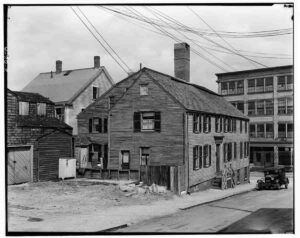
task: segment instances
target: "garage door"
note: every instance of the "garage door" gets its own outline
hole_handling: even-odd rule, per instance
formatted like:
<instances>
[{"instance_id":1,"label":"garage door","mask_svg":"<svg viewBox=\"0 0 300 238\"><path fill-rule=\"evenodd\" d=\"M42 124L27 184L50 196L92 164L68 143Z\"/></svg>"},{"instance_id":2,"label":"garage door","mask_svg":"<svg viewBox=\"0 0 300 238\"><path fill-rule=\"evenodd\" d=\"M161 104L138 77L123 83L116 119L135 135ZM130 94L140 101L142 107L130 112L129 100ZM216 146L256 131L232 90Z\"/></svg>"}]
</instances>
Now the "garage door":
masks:
<instances>
[{"instance_id":1,"label":"garage door","mask_svg":"<svg viewBox=\"0 0 300 238\"><path fill-rule=\"evenodd\" d=\"M8 168L7 173L8 184L17 184L21 183L30 182L31 181L32 165L32 154L30 148L31 147L10 147L12 148L8 148L8 153L7 164Z\"/></svg>"}]
</instances>

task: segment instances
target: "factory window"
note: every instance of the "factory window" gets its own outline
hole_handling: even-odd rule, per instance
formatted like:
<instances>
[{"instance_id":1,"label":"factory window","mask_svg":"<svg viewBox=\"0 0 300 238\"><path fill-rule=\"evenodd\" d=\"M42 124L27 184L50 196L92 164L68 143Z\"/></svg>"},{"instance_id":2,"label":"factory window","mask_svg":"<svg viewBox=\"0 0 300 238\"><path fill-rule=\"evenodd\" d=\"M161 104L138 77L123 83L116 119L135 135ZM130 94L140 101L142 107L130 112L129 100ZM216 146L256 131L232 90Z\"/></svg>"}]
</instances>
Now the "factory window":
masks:
<instances>
[{"instance_id":1,"label":"factory window","mask_svg":"<svg viewBox=\"0 0 300 238\"><path fill-rule=\"evenodd\" d=\"M256 136L255 124L250 124L250 136L251 138L255 138Z\"/></svg>"},{"instance_id":2,"label":"factory window","mask_svg":"<svg viewBox=\"0 0 300 238\"><path fill-rule=\"evenodd\" d=\"M266 107L266 115L273 115L274 113L274 109L273 100L267 100L265 101Z\"/></svg>"},{"instance_id":3,"label":"factory window","mask_svg":"<svg viewBox=\"0 0 300 238\"><path fill-rule=\"evenodd\" d=\"M237 80L237 94L243 94L244 92L244 81L243 80L239 80L238 82Z\"/></svg>"},{"instance_id":4,"label":"factory window","mask_svg":"<svg viewBox=\"0 0 300 238\"><path fill-rule=\"evenodd\" d=\"M228 93L228 83L226 82L222 83L221 84L221 94L223 95L227 95Z\"/></svg>"},{"instance_id":5,"label":"factory window","mask_svg":"<svg viewBox=\"0 0 300 238\"><path fill-rule=\"evenodd\" d=\"M255 92L259 93L260 92L264 92L264 78L260 78L256 79L256 87Z\"/></svg>"},{"instance_id":6,"label":"factory window","mask_svg":"<svg viewBox=\"0 0 300 238\"><path fill-rule=\"evenodd\" d=\"M266 138L273 138L274 136L274 129L273 124L269 123L266 123Z\"/></svg>"},{"instance_id":7,"label":"factory window","mask_svg":"<svg viewBox=\"0 0 300 238\"><path fill-rule=\"evenodd\" d=\"M265 80L265 91L268 92L272 92L273 90L273 77L267 77Z\"/></svg>"},{"instance_id":8,"label":"factory window","mask_svg":"<svg viewBox=\"0 0 300 238\"><path fill-rule=\"evenodd\" d=\"M248 82L248 93L254 93L255 91L255 79L249 79Z\"/></svg>"},{"instance_id":9,"label":"factory window","mask_svg":"<svg viewBox=\"0 0 300 238\"><path fill-rule=\"evenodd\" d=\"M287 75L285 76L278 76L278 81L277 85L278 83L277 89L278 87L278 91L293 90L293 76L291 75Z\"/></svg>"},{"instance_id":10,"label":"factory window","mask_svg":"<svg viewBox=\"0 0 300 238\"><path fill-rule=\"evenodd\" d=\"M265 137L264 134L264 124L257 124L257 137L260 138L264 138Z\"/></svg>"},{"instance_id":11,"label":"factory window","mask_svg":"<svg viewBox=\"0 0 300 238\"><path fill-rule=\"evenodd\" d=\"M255 101L249 101L248 104L248 115L255 115L256 114L255 107Z\"/></svg>"}]
</instances>

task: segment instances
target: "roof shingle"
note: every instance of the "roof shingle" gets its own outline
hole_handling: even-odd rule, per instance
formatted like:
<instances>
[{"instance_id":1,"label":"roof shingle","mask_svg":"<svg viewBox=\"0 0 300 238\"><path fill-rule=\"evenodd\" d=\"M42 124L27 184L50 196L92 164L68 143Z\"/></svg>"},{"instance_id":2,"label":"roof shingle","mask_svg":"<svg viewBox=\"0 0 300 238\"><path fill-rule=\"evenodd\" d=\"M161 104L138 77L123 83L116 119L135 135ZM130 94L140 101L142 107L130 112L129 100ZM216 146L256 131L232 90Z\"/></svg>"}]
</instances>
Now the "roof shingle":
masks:
<instances>
[{"instance_id":1,"label":"roof shingle","mask_svg":"<svg viewBox=\"0 0 300 238\"><path fill-rule=\"evenodd\" d=\"M73 128L56 118L52 117L38 116L18 116L17 119L17 125L21 127L25 127L42 128L52 128L67 129L71 129Z\"/></svg>"}]
</instances>

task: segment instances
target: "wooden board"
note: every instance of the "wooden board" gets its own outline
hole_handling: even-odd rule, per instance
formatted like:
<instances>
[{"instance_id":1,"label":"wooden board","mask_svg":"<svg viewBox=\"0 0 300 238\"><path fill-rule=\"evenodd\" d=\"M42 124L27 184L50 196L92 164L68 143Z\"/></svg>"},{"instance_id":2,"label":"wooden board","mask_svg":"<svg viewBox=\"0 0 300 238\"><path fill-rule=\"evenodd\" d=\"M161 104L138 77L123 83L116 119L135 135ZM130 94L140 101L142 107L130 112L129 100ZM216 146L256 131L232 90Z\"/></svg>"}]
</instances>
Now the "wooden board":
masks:
<instances>
[{"instance_id":1,"label":"wooden board","mask_svg":"<svg viewBox=\"0 0 300 238\"><path fill-rule=\"evenodd\" d=\"M7 181L9 185L12 184L17 184L21 183L30 182L31 181L32 173L32 154L30 148L31 147L15 147L13 148L9 148L8 152L7 163L8 168L7 173Z\"/></svg>"}]
</instances>

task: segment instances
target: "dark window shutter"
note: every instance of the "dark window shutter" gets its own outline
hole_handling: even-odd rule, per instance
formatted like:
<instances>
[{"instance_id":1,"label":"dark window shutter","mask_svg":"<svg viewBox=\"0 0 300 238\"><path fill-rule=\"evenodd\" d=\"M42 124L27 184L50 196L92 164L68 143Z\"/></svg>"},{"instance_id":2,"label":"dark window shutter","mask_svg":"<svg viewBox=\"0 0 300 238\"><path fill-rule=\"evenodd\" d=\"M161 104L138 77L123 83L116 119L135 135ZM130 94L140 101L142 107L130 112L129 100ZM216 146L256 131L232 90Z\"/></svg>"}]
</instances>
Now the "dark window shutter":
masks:
<instances>
[{"instance_id":1,"label":"dark window shutter","mask_svg":"<svg viewBox=\"0 0 300 238\"><path fill-rule=\"evenodd\" d=\"M104 123L103 128L103 133L107 133L108 119L109 118L104 118L104 120L103 125Z\"/></svg>"},{"instance_id":2,"label":"dark window shutter","mask_svg":"<svg viewBox=\"0 0 300 238\"><path fill-rule=\"evenodd\" d=\"M218 132L218 127L217 129L218 126L218 122L217 124L218 118L219 117L215 116L215 132Z\"/></svg>"},{"instance_id":3,"label":"dark window shutter","mask_svg":"<svg viewBox=\"0 0 300 238\"><path fill-rule=\"evenodd\" d=\"M197 125L198 121L197 123L198 118L197 120L197 115L195 114L193 114L193 131L194 133L197 132Z\"/></svg>"},{"instance_id":4,"label":"dark window shutter","mask_svg":"<svg viewBox=\"0 0 300 238\"><path fill-rule=\"evenodd\" d=\"M199 131L201 134L202 130L202 117L200 113L199 115Z\"/></svg>"},{"instance_id":5,"label":"dark window shutter","mask_svg":"<svg viewBox=\"0 0 300 238\"><path fill-rule=\"evenodd\" d=\"M202 156L203 158L202 153L202 146L199 146L199 168L202 168Z\"/></svg>"},{"instance_id":6,"label":"dark window shutter","mask_svg":"<svg viewBox=\"0 0 300 238\"><path fill-rule=\"evenodd\" d=\"M97 119L99 120L98 131L100 133L102 133L102 119L100 118Z\"/></svg>"},{"instance_id":7,"label":"dark window shutter","mask_svg":"<svg viewBox=\"0 0 300 238\"><path fill-rule=\"evenodd\" d=\"M161 130L161 117L160 112L155 112L154 121L154 125L155 131L160 132Z\"/></svg>"},{"instance_id":8,"label":"dark window shutter","mask_svg":"<svg viewBox=\"0 0 300 238\"><path fill-rule=\"evenodd\" d=\"M141 123L140 112L134 112L134 119L133 117L134 123L134 132L138 132L141 131Z\"/></svg>"},{"instance_id":9,"label":"dark window shutter","mask_svg":"<svg viewBox=\"0 0 300 238\"><path fill-rule=\"evenodd\" d=\"M223 117L220 117L220 132L222 132L223 126Z\"/></svg>"},{"instance_id":10,"label":"dark window shutter","mask_svg":"<svg viewBox=\"0 0 300 238\"><path fill-rule=\"evenodd\" d=\"M197 169L196 168L197 153L197 146L196 146L194 147L193 148L193 170Z\"/></svg>"},{"instance_id":11,"label":"dark window shutter","mask_svg":"<svg viewBox=\"0 0 300 238\"><path fill-rule=\"evenodd\" d=\"M92 133L93 121L93 119L89 119L89 133Z\"/></svg>"},{"instance_id":12,"label":"dark window shutter","mask_svg":"<svg viewBox=\"0 0 300 238\"><path fill-rule=\"evenodd\" d=\"M211 145L209 145L209 166L211 166Z\"/></svg>"},{"instance_id":13,"label":"dark window shutter","mask_svg":"<svg viewBox=\"0 0 300 238\"><path fill-rule=\"evenodd\" d=\"M209 116L209 123L208 121L209 125L209 132L211 132L211 116Z\"/></svg>"}]
</instances>

